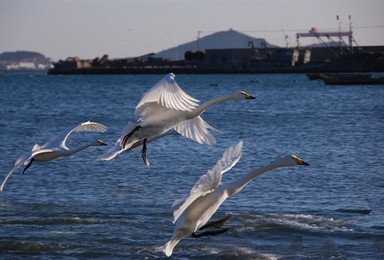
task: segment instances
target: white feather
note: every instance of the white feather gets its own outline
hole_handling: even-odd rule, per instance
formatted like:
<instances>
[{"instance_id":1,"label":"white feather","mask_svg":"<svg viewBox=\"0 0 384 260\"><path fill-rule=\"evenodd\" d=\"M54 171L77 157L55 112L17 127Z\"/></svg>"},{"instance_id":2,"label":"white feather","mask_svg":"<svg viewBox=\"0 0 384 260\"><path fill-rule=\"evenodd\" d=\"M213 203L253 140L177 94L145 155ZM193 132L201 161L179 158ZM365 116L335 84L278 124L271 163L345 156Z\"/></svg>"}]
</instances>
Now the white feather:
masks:
<instances>
[{"instance_id":1,"label":"white feather","mask_svg":"<svg viewBox=\"0 0 384 260\"><path fill-rule=\"evenodd\" d=\"M197 107L199 101L192 97L182 90L175 80L175 76L173 73L169 73L153 86L150 90L146 92L141 100L136 107L135 114L134 112L136 118L140 118L143 117L143 111L145 111L147 107L152 105L153 102L169 109L185 111L190 111Z\"/></svg>"},{"instance_id":2,"label":"white feather","mask_svg":"<svg viewBox=\"0 0 384 260\"><path fill-rule=\"evenodd\" d=\"M237 145L230 148L225 152L220 160L216 164L212 169L208 170L206 174L200 177L196 183L191 190L189 197L184 200L179 200L171 206L174 210L173 217L174 215L173 223L175 223L180 216L197 198L202 197L211 192L221 183L222 174L228 171L240 160L242 152L243 145L243 141L240 141Z\"/></svg>"}]
</instances>

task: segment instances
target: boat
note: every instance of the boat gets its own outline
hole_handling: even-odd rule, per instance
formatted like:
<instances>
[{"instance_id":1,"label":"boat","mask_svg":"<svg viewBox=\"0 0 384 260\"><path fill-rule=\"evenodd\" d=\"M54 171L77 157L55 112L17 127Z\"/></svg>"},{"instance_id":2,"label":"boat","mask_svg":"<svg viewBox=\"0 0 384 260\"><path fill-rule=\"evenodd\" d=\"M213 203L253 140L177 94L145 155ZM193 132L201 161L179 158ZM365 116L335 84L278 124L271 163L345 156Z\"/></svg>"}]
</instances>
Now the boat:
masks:
<instances>
[{"instance_id":1,"label":"boat","mask_svg":"<svg viewBox=\"0 0 384 260\"><path fill-rule=\"evenodd\" d=\"M306 62L304 58L308 52L305 50L293 48L287 49L270 48L266 49L209 49L205 50L205 56L200 60L182 60L172 61L154 57L152 54L138 57L110 60L107 55L91 60L86 60L75 57L70 57L65 60L61 60L53 63L48 73L50 75L63 74L165 74L170 72L188 74L214 74L239 73L244 74L251 73L355 73L384 72L384 46L381 46L377 51L373 52L364 50L364 47L360 47L363 51L359 53L360 50L354 48L354 53L345 54L332 58L326 58L328 48L315 48L311 50L313 56L322 57L317 60L313 60ZM260 54L257 56L253 55L256 51Z\"/></svg>"},{"instance_id":2,"label":"boat","mask_svg":"<svg viewBox=\"0 0 384 260\"><path fill-rule=\"evenodd\" d=\"M353 73L384 72L384 46L370 46L358 47L351 45L354 42L352 28L345 32L340 31L336 32L331 31L321 32L313 27L309 32L296 34L297 42L297 47L285 47L269 46L265 43L259 47L255 47L252 41L248 48L221 48L192 51L186 51L183 59L173 60L158 56L154 53L149 53L141 56L116 59L109 59L108 54L91 60L72 57L53 63L48 75L65 74L165 74L170 72L188 74L219 74L238 73L242 74L253 73ZM304 37L327 38L336 37L340 39L339 45L334 40L327 44L322 40L322 47L304 47L300 45L299 39ZM341 43L342 37L348 37L348 45Z\"/></svg>"},{"instance_id":3,"label":"boat","mask_svg":"<svg viewBox=\"0 0 384 260\"><path fill-rule=\"evenodd\" d=\"M347 77L353 79L367 78L371 78L373 74L369 73L306 73L306 76L311 80L322 80L323 77Z\"/></svg>"},{"instance_id":4,"label":"boat","mask_svg":"<svg viewBox=\"0 0 384 260\"><path fill-rule=\"evenodd\" d=\"M366 75L352 74L348 75L344 74L340 75L335 74L331 75L330 74L326 75L322 74L321 78L325 84L330 85L384 85L384 77L374 77L371 75Z\"/></svg>"}]
</instances>

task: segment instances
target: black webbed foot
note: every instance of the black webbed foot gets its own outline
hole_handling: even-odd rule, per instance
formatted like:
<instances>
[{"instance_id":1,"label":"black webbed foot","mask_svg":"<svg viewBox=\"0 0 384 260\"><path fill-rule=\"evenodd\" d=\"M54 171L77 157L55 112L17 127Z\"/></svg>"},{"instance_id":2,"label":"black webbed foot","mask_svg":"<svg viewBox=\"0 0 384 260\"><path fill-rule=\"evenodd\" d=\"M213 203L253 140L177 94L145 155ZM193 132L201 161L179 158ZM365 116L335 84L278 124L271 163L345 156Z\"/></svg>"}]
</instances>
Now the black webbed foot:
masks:
<instances>
[{"instance_id":1,"label":"black webbed foot","mask_svg":"<svg viewBox=\"0 0 384 260\"><path fill-rule=\"evenodd\" d=\"M229 215L227 215L223 218L215 221L211 221L202 226L199 230L201 230L205 229L209 227L219 228L223 225L224 225L227 220L231 217L230 213Z\"/></svg>"},{"instance_id":2,"label":"black webbed foot","mask_svg":"<svg viewBox=\"0 0 384 260\"><path fill-rule=\"evenodd\" d=\"M205 236L214 236L219 235L228 231L230 229L226 228L222 228L224 229L216 230L207 231L200 233L195 233L195 232L190 235L194 238L199 238Z\"/></svg>"},{"instance_id":3,"label":"black webbed foot","mask_svg":"<svg viewBox=\"0 0 384 260\"><path fill-rule=\"evenodd\" d=\"M146 166L149 167L150 165L149 158L148 160L147 153L147 140L146 137L143 141L143 147L141 153L142 151L142 158Z\"/></svg>"},{"instance_id":4,"label":"black webbed foot","mask_svg":"<svg viewBox=\"0 0 384 260\"><path fill-rule=\"evenodd\" d=\"M211 221L202 226L199 230L201 230L212 227L213 228L219 228L224 225L224 224L231 216L232 215L227 215L223 218L215 221ZM228 228L224 228L219 230L214 230L206 231L201 233L197 233L195 232L190 235L194 238L199 238L205 236L213 236L218 235L224 233L229 230Z\"/></svg>"}]
</instances>

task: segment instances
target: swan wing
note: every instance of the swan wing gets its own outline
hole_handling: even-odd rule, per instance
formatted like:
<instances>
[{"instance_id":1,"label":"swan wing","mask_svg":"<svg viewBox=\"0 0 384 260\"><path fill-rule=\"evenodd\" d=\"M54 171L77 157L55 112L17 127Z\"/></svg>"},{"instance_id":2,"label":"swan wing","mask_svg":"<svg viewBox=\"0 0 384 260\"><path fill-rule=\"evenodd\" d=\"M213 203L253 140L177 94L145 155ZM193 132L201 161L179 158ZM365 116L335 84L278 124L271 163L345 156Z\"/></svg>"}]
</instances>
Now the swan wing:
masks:
<instances>
[{"instance_id":1,"label":"swan wing","mask_svg":"<svg viewBox=\"0 0 384 260\"><path fill-rule=\"evenodd\" d=\"M142 106L141 109L140 115L137 118L138 122L142 122L146 121L148 117L155 117L159 118L158 115L161 115L166 113L172 109L170 109L161 105L157 103L155 103L151 102L153 103L148 103Z\"/></svg>"},{"instance_id":2,"label":"swan wing","mask_svg":"<svg viewBox=\"0 0 384 260\"><path fill-rule=\"evenodd\" d=\"M199 143L200 144L207 144L211 145L216 143L216 140L213 135L209 132L210 129L219 131L210 125L199 116L192 119L183 122L174 127L175 130L180 134Z\"/></svg>"},{"instance_id":3,"label":"swan wing","mask_svg":"<svg viewBox=\"0 0 384 260\"><path fill-rule=\"evenodd\" d=\"M42 148L36 151L33 151L31 156L30 159L31 159L40 154L45 154L45 158L44 161L48 161L53 160L58 158L58 154L56 153L62 148L56 147L54 148ZM23 164L26 165L26 163Z\"/></svg>"},{"instance_id":4,"label":"swan wing","mask_svg":"<svg viewBox=\"0 0 384 260\"><path fill-rule=\"evenodd\" d=\"M170 73L165 76L159 81L149 90L145 93L143 97L136 107L135 114L136 119L142 117L142 113L147 107L154 103L170 109L186 111L190 111L197 107L199 100L192 97L182 90L175 80L175 75L172 73Z\"/></svg>"},{"instance_id":5,"label":"swan wing","mask_svg":"<svg viewBox=\"0 0 384 260\"><path fill-rule=\"evenodd\" d=\"M0 192L2 192L6 182L11 175L20 167L20 165L16 166L16 164L12 169L7 175L3 181L0 187Z\"/></svg>"},{"instance_id":6,"label":"swan wing","mask_svg":"<svg viewBox=\"0 0 384 260\"><path fill-rule=\"evenodd\" d=\"M27 153L25 154L16 160L14 166L6 176L2 183L0 187L0 192L2 192L5 184L6 182L13 173L19 168L23 165L25 165L29 163L31 159L32 158L31 153Z\"/></svg>"},{"instance_id":7,"label":"swan wing","mask_svg":"<svg viewBox=\"0 0 384 260\"><path fill-rule=\"evenodd\" d=\"M69 127L60 133L40 148L52 148L61 147L67 149L65 144L67 139L71 133L76 132L88 131L91 132L102 132L102 133L107 131L107 127L105 125L95 122L88 121L76 125L74 126Z\"/></svg>"},{"instance_id":8,"label":"swan wing","mask_svg":"<svg viewBox=\"0 0 384 260\"><path fill-rule=\"evenodd\" d=\"M181 215L196 199L214 191L220 184L222 179L222 175L233 167L240 160L242 152L243 142L242 140L236 145L231 147L225 152L220 160L216 164L212 169L208 170L206 174L201 176L192 189L188 198L175 201L175 203L171 206L174 210L173 214L174 218L173 222L174 224Z\"/></svg>"},{"instance_id":9,"label":"swan wing","mask_svg":"<svg viewBox=\"0 0 384 260\"><path fill-rule=\"evenodd\" d=\"M32 152L36 151L40 149L41 149L41 145L37 144L35 144L32 149Z\"/></svg>"},{"instance_id":10,"label":"swan wing","mask_svg":"<svg viewBox=\"0 0 384 260\"><path fill-rule=\"evenodd\" d=\"M172 223L176 223L177 220L190 205L197 199L204 196L209 193L213 192L216 187L221 183L221 176L220 172L216 171L209 170L206 174L200 177L198 181L194 186L191 191L189 196L185 199L178 199L172 206L173 211L174 209L173 216L174 218Z\"/></svg>"},{"instance_id":11,"label":"swan wing","mask_svg":"<svg viewBox=\"0 0 384 260\"><path fill-rule=\"evenodd\" d=\"M222 159L217 162L214 168L215 169L216 168L223 174L228 171L237 164L237 163L240 159L242 155L243 143L242 139L238 144L229 148L223 155Z\"/></svg>"}]
</instances>

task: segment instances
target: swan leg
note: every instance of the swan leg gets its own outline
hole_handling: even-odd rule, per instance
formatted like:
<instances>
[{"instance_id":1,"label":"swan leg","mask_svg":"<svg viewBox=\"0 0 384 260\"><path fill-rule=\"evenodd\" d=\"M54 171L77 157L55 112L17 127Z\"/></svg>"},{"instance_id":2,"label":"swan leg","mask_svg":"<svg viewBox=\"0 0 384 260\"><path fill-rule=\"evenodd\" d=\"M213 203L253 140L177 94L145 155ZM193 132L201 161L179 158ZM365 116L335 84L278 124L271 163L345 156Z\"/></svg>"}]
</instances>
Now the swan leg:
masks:
<instances>
[{"instance_id":1,"label":"swan leg","mask_svg":"<svg viewBox=\"0 0 384 260\"><path fill-rule=\"evenodd\" d=\"M123 138L121 148L124 149L128 140L141 126L136 126L132 131Z\"/></svg>"},{"instance_id":2,"label":"swan leg","mask_svg":"<svg viewBox=\"0 0 384 260\"><path fill-rule=\"evenodd\" d=\"M199 238L205 236L213 236L221 234L226 232L230 229L226 228L225 228L218 230L206 231L198 234L194 232L190 235L194 238Z\"/></svg>"},{"instance_id":3,"label":"swan leg","mask_svg":"<svg viewBox=\"0 0 384 260\"><path fill-rule=\"evenodd\" d=\"M31 166L34 159L32 158L28 164L27 164L22 173L23 175L27 169Z\"/></svg>"},{"instance_id":4,"label":"swan leg","mask_svg":"<svg viewBox=\"0 0 384 260\"><path fill-rule=\"evenodd\" d=\"M205 229L209 227L220 228L231 216L232 215L227 215L223 218L215 221L211 221L202 226L199 230L201 230Z\"/></svg>"},{"instance_id":5,"label":"swan leg","mask_svg":"<svg viewBox=\"0 0 384 260\"><path fill-rule=\"evenodd\" d=\"M218 235L224 233L230 229L227 228L222 228L224 229L206 231L201 233L196 233L194 232L190 235L194 238L199 238L205 236L213 236ZM211 227L215 228L219 228L232 216L230 215L226 215L225 217L216 221L212 221L207 223L200 228L199 230L202 230Z\"/></svg>"},{"instance_id":6,"label":"swan leg","mask_svg":"<svg viewBox=\"0 0 384 260\"><path fill-rule=\"evenodd\" d=\"M150 163L148 158L147 157L147 141L146 137L143 141L143 147L141 153L142 151L142 158L147 167L149 167Z\"/></svg>"}]
</instances>

